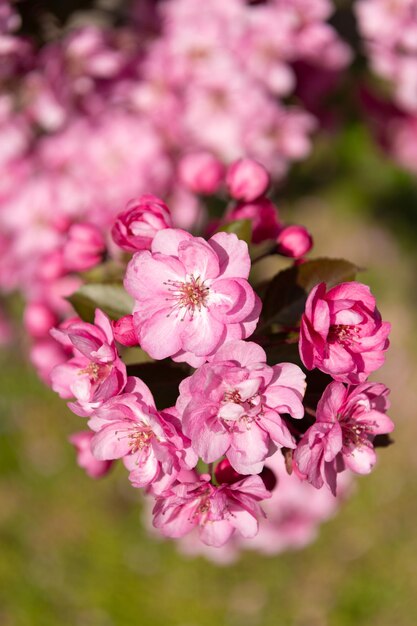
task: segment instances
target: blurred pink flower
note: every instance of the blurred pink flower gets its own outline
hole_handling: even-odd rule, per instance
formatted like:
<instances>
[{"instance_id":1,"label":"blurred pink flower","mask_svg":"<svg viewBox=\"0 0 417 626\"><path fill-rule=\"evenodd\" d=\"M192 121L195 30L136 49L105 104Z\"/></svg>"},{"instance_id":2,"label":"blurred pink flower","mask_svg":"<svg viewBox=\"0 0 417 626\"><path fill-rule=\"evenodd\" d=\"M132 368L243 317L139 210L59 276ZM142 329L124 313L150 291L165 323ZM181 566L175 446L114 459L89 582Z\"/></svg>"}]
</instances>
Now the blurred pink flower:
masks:
<instances>
[{"instance_id":1,"label":"blurred pink flower","mask_svg":"<svg viewBox=\"0 0 417 626\"><path fill-rule=\"evenodd\" d=\"M252 202L265 194L270 184L270 177L268 171L259 163L251 159L246 158L236 161L230 165L227 171L226 181L228 192L232 198L248 203Z\"/></svg>"},{"instance_id":2,"label":"blurred pink flower","mask_svg":"<svg viewBox=\"0 0 417 626\"><path fill-rule=\"evenodd\" d=\"M252 229L252 239L253 243L261 243L267 240L276 238L282 227L280 222L277 208L269 199L262 197L246 204L245 202L237 203L227 214L224 221L229 222L237 220L243 220L247 219L251 221Z\"/></svg>"},{"instance_id":3,"label":"blurred pink flower","mask_svg":"<svg viewBox=\"0 0 417 626\"><path fill-rule=\"evenodd\" d=\"M197 194L211 195L216 193L223 181L224 175L224 166L218 159L208 152L193 152L183 156L179 163L178 170L178 176L181 183L189 190Z\"/></svg>"}]
</instances>

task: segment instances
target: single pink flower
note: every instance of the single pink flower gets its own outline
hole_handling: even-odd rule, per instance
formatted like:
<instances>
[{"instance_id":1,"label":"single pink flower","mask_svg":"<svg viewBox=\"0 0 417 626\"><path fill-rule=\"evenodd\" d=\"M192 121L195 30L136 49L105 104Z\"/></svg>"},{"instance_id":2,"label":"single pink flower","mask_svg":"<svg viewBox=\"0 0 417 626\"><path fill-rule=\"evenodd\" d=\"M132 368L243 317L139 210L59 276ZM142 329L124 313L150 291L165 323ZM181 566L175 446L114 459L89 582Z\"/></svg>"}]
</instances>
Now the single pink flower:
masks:
<instances>
[{"instance_id":1,"label":"single pink flower","mask_svg":"<svg viewBox=\"0 0 417 626\"><path fill-rule=\"evenodd\" d=\"M105 242L102 234L99 228L92 224L84 223L74 224L68 229L68 239L63 248L63 257L65 268L70 271L85 271L95 266L102 260L105 249Z\"/></svg>"},{"instance_id":2,"label":"single pink flower","mask_svg":"<svg viewBox=\"0 0 417 626\"><path fill-rule=\"evenodd\" d=\"M189 441L182 435L179 422L174 409L158 413L150 390L141 380L132 377L128 379L124 392L110 399L99 407L90 418L89 425L96 433L92 441L92 450L95 457L100 461L122 458L126 468L130 471L129 478L134 487L152 486L153 493L159 493L172 484L182 469L190 469L196 465L197 457L190 447Z\"/></svg>"},{"instance_id":3,"label":"single pink flower","mask_svg":"<svg viewBox=\"0 0 417 626\"><path fill-rule=\"evenodd\" d=\"M67 348L72 347L73 357L66 362L55 367L51 373L52 388L63 398L76 398L77 402L69 405L76 414L87 416L96 408L111 397L120 393L124 388L126 381L126 367L119 357L115 345L111 323L108 317L97 308L95 315L94 325L80 320L70 320L63 324L59 328L51 330L51 334L56 340Z\"/></svg>"},{"instance_id":4,"label":"single pink flower","mask_svg":"<svg viewBox=\"0 0 417 626\"><path fill-rule=\"evenodd\" d=\"M57 323L57 317L48 305L43 302L38 302L34 301L28 303L25 308L24 315L24 323L26 330L33 338L40 339L45 337L49 337L49 332Z\"/></svg>"},{"instance_id":5,"label":"single pink flower","mask_svg":"<svg viewBox=\"0 0 417 626\"><path fill-rule=\"evenodd\" d=\"M133 319L133 315L126 315L116 321L112 322L113 331L115 340L121 344L125 346L135 346L138 342L134 326Z\"/></svg>"},{"instance_id":6,"label":"single pink flower","mask_svg":"<svg viewBox=\"0 0 417 626\"><path fill-rule=\"evenodd\" d=\"M249 203L264 195L268 189L270 182L270 177L268 171L259 163L253 159L245 158L234 162L229 167L227 171L226 182L228 191L232 198Z\"/></svg>"},{"instance_id":7,"label":"single pink flower","mask_svg":"<svg viewBox=\"0 0 417 626\"><path fill-rule=\"evenodd\" d=\"M136 200L132 200L128 205L125 211L119 214L112 228L112 237L116 244L125 251L132 252L150 249L154 237L158 231L171 226L172 222L170 210L162 200L150 194L145 194Z\"/></svg>"},{"instance_id":8,"label":"single pink flower","mask_svg":"<svg viewBox=\"0 0 417 626\"><path fill-rule=\"evenodd\" d=\"M200 481L178 483L158 497L153 511L154 517L153 523L165 536L176 538L184 536L198 526L201 541L206 544L217 547L223 546L237 530L243 537L252 537L256 535L258 530L258 519L264 514L258 502L267 499L272 495L266 490L263 481L257 476L251 476L233 484L216 487L210 483L210 478L208 474L200 476Z\"/></svg>"},{"instance_id":9,"label":"single pink flower","mask_svg":"<svg viewBox=\"0 0 417 626\"><path fill-rule=\"evenodd\" d=\"M357 282L347 282L333 287L327 293L325 283L318 284L308 296L301 324L299 349L302 360L307 369L317 368L330 375L336 380L356 384L364 382L370 373L378 369L384 363L384 353L389 345L388 337L391 326L388 322L383 322L369 287Z\"/></svg>"},{"instance_id":10,"label":"single pink flower","mask_svg":"<svg viewBox=\"0 0 417 626\"><path fill-rule=\"evenodd\" d=\"M88 476L92 478L99 478L108 473L114 461L106 460L104 461L96 459L93 455L91 449L91 444L94 434L90 431L80 431L69 436L69 442L75 447L77 454L77 464L84 469Z\"/></svg>"},{"instance_id":11,"label":"single pink flower","mask_svg":"<svg viewBox=\"0 0 417 626\"><path fill-rule=\"evenodd\" d=\"M249 336L255 329L260 313L260 301L247 280L250 268L250 260L247 244L232 234L222 232L211 237L208 242L179 229L166 229L158 232L153 241L151 250L136 253L128 266L124 283L126 290L135 298L134 322L140 345L152 358L161 359L171 356L176 360L184 360L194 366L198 366L213 356L222 344L231 339L240 339Z\"/></svg>"},{"instance_id":12,"label":"single pink flower","mask_svg":"<svg viewBox=\"0 0 417 626\"><path fill-rule=\"evenodd\" d=\"M347 469L360 474L368 474L377 460L372 442L375 435L391 433L395 425L385 413L389 406L387 397L389 390L381 383L365 383L347 389L341 382L333 382L326 388L317 408L315 424L308 429L300 441L294 454L294 461L298 473L317 488L321 488L325 481L335 495L337 474Z\"/></svg>"},{"instance_id":13,"label":"single pink flower","mask_svg":"<svg viewBox=\"0 0 417 626\"><path fill-rule=\"evenodd\" d=\"M263 469L265 459L275 451L276 446L295 447L295 442L282 416L286 413L299 420L305 414L302 403L305 387L305 376L297 364L283 363L271 367L266 364L266 354L260 346L252 342L232 341L221 347L211 362L203 365L190 377L186 378L180 385L180 395L176 405L182 419L184 433L190 438L194 449L206 463L212 463L225 454L235 470L242 474L257 474Z\"/></svg>"},{"instance_id":14,"label":"single pink flower","mask_svg":"<svg viewBox=\"0 0 417 626\"><path fill-rule=\"evenodd\" d=\"M209 152L197 152L187 154L180 160L178 171L178 175L181 182L186 188L193 192L198 194L211 195L217 192L223 181L224 175L224 166L214 155Z\"/></svg>"}]
</instances>

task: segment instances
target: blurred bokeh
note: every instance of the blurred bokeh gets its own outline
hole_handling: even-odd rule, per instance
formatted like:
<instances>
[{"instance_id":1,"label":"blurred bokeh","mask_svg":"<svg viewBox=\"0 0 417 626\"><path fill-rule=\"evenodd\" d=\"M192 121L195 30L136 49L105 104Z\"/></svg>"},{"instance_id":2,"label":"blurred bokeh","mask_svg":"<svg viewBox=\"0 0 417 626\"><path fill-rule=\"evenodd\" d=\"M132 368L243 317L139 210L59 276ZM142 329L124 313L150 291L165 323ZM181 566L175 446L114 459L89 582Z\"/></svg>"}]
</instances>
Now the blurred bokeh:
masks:
<instances>
[{"instance_id":1,"label":"blurred bokeh","mask_svg":"<svg viewBox=\"0 0 417 626\"><path fill-rule=\"evenodd\" d=\"M92 481L76 466L74 452L67 442L68 435L79 428L79 421L39 379L27 361L28 341L20 328L23 303L17 295L7 301L15 331L13 343L0 351L0 626L215 626L414 626L417 622L417 456L414 451L417 439L416 405L417 401L417 179L390 160L374 140L371 132L353 115L347 115L335 134L318 137L310 157L292 168L276 197L282 215L287 221L305 224L315 236L314 256L346 257L364 269L359 278L371 286L384 318L392 322L391 348L385 365L376 376L392 389L390 415L395 422L394 445L378 451L379 462L373 474L356 480L351 497L343 504L337 516L321 526L317 540L305 549L268 557L252 552L243 553L237 562L222 567L200 557L193 558L182 555L174 543L153 538L144 527L140 494L128 484L123 467L117 467L102 481ZM91 10L91 2L60 1L55 19L64 20L75 8ZM118 3L103 0L97 19L105 19ZM25 15L24 27L33 34L35 29L29 9Z\"/></svg>"}]
</instances>

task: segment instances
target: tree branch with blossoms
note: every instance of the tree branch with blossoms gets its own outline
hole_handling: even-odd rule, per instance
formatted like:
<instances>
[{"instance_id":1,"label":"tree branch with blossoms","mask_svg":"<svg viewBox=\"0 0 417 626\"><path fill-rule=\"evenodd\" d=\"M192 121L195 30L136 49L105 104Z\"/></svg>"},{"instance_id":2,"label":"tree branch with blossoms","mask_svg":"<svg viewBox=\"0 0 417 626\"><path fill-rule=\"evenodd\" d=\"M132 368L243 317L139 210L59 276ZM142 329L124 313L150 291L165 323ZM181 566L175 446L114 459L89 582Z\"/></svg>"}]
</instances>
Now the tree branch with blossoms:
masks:
<instances>
[{"instance_id":1,"label":"tree branch with blossoms","mask_svg":"<svg viewBox=\"0 0 417 626\"><path fill-rule=\"evenodd\" d=\"M74 231L67 257L77 263L84 284L69 299L80 317L67 319L50 332L66 356L50 373L51 385L75 414L87 420L88 429L70 437L78 452L79 463L92 478L105 474L115 460L122 460L133 488L142 488L153 504L153 526L164 536L178 539L198 531L200 541L215 548L237 540L253 540L264 522L268 502L286 486L283 472L293 473L294 479L337 496L341 473L369 474L376 462L375 445L394 428L388 415L388 388L367 378L383 364L391 325L383 321L369 287L354 280L358 269L347 260L307 259L313 239L303 226L283 225L273 202L267 196L271 177L261 164L249 159L238 160L226 169L211 160L195 161L187 157L182 164L182 180L196 193L216 198L217 214L195 234L175 227L169 208L162 200L148 194L133 201L118 215L111 229L112 243L105 246L87 224ZM285 256L290 265L267 281L252 278L250 260L259 258L262 245L265 257ZM223 203L223 214L218 212L219 203Z\"/></svg>"}]
</instances>

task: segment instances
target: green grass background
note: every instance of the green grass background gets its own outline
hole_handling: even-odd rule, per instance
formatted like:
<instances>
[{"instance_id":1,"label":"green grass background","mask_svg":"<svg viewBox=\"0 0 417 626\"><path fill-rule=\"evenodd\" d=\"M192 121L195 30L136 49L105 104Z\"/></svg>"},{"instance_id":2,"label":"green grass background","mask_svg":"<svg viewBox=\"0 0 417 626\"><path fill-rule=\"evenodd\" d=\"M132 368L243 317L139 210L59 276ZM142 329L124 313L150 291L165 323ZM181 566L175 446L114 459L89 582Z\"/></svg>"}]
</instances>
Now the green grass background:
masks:
<instances>
[{"instance_id":1,"label":"green grass background","mask_svg":"<svg viewBox=\"0 0 417 626\"><path fill-rule=\"evenodd\" d=\"M287 188L278 195L284 216L289 220L301 220L310 227L316 238L315 255L343 256L369 269L362 276L377 295L384 318L393 321L392 346L386 365L375 377L392 387L392 418L396 421L395 446L379 451L379 464L372 475L358 480L354 493L336 518L322 526L317 542L300 552L290 552L271 558L247 552L235 566L217 567L201 558L191 559L179 555L174 544L153 540L142 527L140 493L130 487L122 466L101 482L92 481L75 465L73 449L65 442L69 433L82 427L81 420L71 414L57 397L40 383L24 359L24 341L0 355L0 626L414 626L417 622L417 485L416 366L417 362L416 301L416 243L417 182L382 159L362 131L352 127L338 142L319 144L312 158L294 173Z\"/></svg>"}]
</instances>

